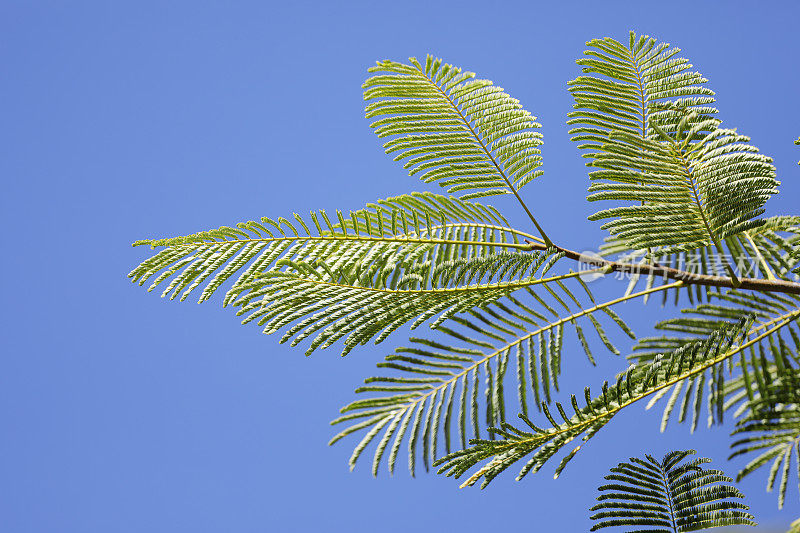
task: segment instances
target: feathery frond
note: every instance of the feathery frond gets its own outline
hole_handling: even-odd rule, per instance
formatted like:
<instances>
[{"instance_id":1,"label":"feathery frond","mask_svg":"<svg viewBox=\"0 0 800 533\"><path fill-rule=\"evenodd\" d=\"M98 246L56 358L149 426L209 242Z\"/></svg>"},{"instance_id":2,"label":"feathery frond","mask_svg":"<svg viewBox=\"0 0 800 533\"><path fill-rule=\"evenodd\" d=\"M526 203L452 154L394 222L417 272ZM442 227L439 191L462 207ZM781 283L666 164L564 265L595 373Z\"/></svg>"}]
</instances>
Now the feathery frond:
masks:
<instances>
[{"instance_id":1,"label":"feathery frond","mask_svg":"<svg viewBox=\"0 0 800 533\"><path fill-rule=\"evenodd\" d=\"M681 336L642 337L635 347L630 359L639 364L650 362L664 352L705 337L723 325L735 323L746 317L753 317L756 324L749 335L757 335L770 328L771 333L750 346L747 351L740 352L738 360L730 360L727 371L721 366L679 382L653 396L647 407L651 409L663 396L668 398L664 408L661 424L662 432L677 410L678 422L691 419L691 431L695 430L699 422L702 406L706 402L708 413L708 424L721 423L725 412L740 405L733 415L738 416L747 410L747 402L759 397L769 382L769 376L781 363L784 358L797 359L789 347L791 342L796 353L800 353L800 296L794 295L759 294L737 291L710 294L713 302L682 310L686 317L665 320L656 324L656 329L677 333ZM781 334L789 335L791 341L786 341ZM778 323L781 327L772 329Z\"/></svg>"},{"instance_id":2,"label":"feathery frond","mask_svg":"<svg viewBox=\"0 0 800 533\"><path fill-rule=\"evenodd\" d=\"M711 462L708 458L689 458L697 452L693 450L668 452L660 462L648 454L643 458L630 458L629 462L621 462L604 478L611 483L599 487L598 503L589 510L596 512L590 519L597 521L589 531L595 531L610 527L632 527L637 529L627 531L647 531L653 533L687 532L736 525L756 526L755 518L747 511L750 507L736 500L745 498L743 494L733 486L726 484L734 481L718 469L704 469L700 465Z\"/></svg>"},{"instance_id":3,"label":"feathery frond","mask_svg":"<svg viewBox=\"0 0 800 533\"><path fill-rule=\"evenodd\" d=\"M316 333L308 353L346 336L343 353L375 336L380 341L402 324L417 317L416 326L440 312L444 318L451 313L486 304L534 280L503 283L500 276L482 284L481 277L494 268L485 264L479 275L457 261L477 261L489 255L529 249L520 239L533 236L511 229L493 207L428 193L416 193L378 201L346 217L337 211L334 223L324 211L311 214L310 223L295 213L294 220L265 218L183 237L139 241L134 244L165 248L136 267L128 276L141 285L153 278L149 291L168 281L161 297L185 299L204 282L199 302L209 299L227 281L238 273L238 278L227 291L222 304L238 306L244 322L256 321L269 334L288 327L282 343L291 339L293 345ZM501 274L521 273L507 256L497 257Z\"/></svg>"},{"instance_id":4,"label":"feathery frond","mask_svg":"<svg viewBox=\"0 0 800 533\"><path fill-rule=\"evenodd\" d=\"M293 346L306 341L308 353L340 343L343 355L368 341L381 342L403 325L436 329L436 336L412 338L377 365L382 374L366 379L359 399L345 406L332 424L345 426L330 442L364 431L350 458L351 469L373 443L372 473L384 462L392 474L404 441L412 477L418 457L456 479L478 467L462 485L487 484L517 461L527 460L516 479L537 471L576 438L588 442L623 408L649 397L648 407L667 396L661 430L675 411L695 429L705 402L710 426L731 409L738 420L732 457L757 453L739 474L739 480L769 463L768 490L779 480L779 507L784 504L793 452L800 458L800 296L724 289L718 286L793 292L800 273L800 217L759 218L778 185L773 164L734 129L723 128L705 79L670 45L631 32L627 45L610 38L591 40L580 64L584 74L568 84L575 101L570 133L592 166L588 200L617 202L590 217L610 232L602 253L619 254L620 260L595 269L597 273L633 272L625 294L599 304L577 272L548 274L559 260L580 255L550 241L518 192L543 173L537 120L500 87L439 59L378 62L363 85L366 115L388 154L425 183L437 183L459 198L420 192L381 200L355 212L260 219L180 237L134 242L161 249L130 272L131 280L181 302L197 290L200 303L225 290L222 305L235 307L243 323L254 322ZM722 471L701 469L707 459L686 460L694 451L668 453L660 463L649 455L614 468L597 506L593 530L616 526L646 527L648 531L686 531L754 522ZM590 362L595 363L585 331L591 329L610 352L618 354L599 319L605 315L633 339L633 332L612 309L616 304L660 292L665 300L685 293L695 307L682 316L656 325L667 334L640 340L630 357L635 363L593 397L589 388L563 404L552 400L559 388L564 336L572 327ZM468 199L513 194L530 218L542 238L511 228L498 211ZM506 387L514 381L523 429L507 423ZM560 458L556 478L581 448L582 443ZM638 289L637 265L648 265L645 289ZM732 280L691 279L692 274L721 276L725 272ZM530 419L534 413L547 419L541 428ZM738 276L770 279L740 283Z\"/></svg>"},{"instance_id":5,"label":"feathery frond","mask_svg":"<svg viewBox=\"0 0 800 533\"><path fill-rule=\"evenodd\" d=\"M541 126L518 102L488 80L474 79L476 75L428 55L424 65L415 58L409 58L410 65L386 60L369 69L374 75L363 84L367 118L377 120L371 124L379 138L388 138L384 145L387 154L394 155L395 161L403 161L411 176L417 175L424 183L437 182L451 193L459 193L465 198L513 193L540 175L542 136L537 130Z\"/></svg>"},{"instance_id":6,"label":"feathery frond","mask_svg":"<svg viewBox=\"0 0 800 533\"><path fill-rule=\"evenodd\" d=\"M519 415L528 427L524 431L506 423L490 430L499 440L471 439L469 448L449 454L434 464L441 467L438 472L458 478L483 461L487 461L461 485L471 486L481 479L483 488L514 463L531 456L517 476L518 481L531 472L536 472L558 452L579 436L585 442L596 435L619 411L636 402L684 380L721 364L783 325L779 324L746 342L740 342L750 331L750 320L742 320L736 324L723 326L704 340L692 342L652 360L649 364L631 365L627 371L619 375L614 385L603 383L602 394L592 398L588 386L584 392L584 406L580 408L577 398L573 395L570 400L573 414L569 415L562 404L556 402L556 409L563 422L558 422L546 405L540 406L551 427L543 429L523 415ZM578 445L562 459L555 471L556 478L583 445Z\"/></svg>"},{"instance_id":7,"label":"feathery frond","mask_svg":"<svg viewBox=\"0 0 800 533\"><path fill-rule=\"evenodd\" d=\"M591 328L610 352L619 353L610 341L597 315L605 314L632 339L634 334L610 307L642 294L598 304L576 273L540 278L541 283L526 288L530 303L517 296L508 296L482 309L453 317L437 329L446 336L436 339L413 338L411 346L399 348L377 367L392 370L392 374L368 378L357 393L390 393L355 401L341 409L342 415L331 424L351 424L331 440L331 444L356 431L369 429L354 451L349 463L353 467L366 446L381 434L371 467L376 474L390 440L394 437L387 462L389 471L393 473L399 448L404 437L408 436L409 470L414 474L418 447L427 470L430 461L436 460L441 442L448 454L454 447L451 442L454 425L461 448L465 448L469 433L479 439L483 419L486 427L503 424L506 418L505 379L507 373L515 380L519 407L523 414L528 414L529 397L537 408L551 401L551 395L558 391L562 357L562 340L566 329L574 329L590 361L595 364L583 327ZM591 301L585 306L565 284L572 280L581 284Z\"/></svg>"},{"instance_id":8,"label":"feathery frond","mask_svg":"<svg viewBox=\"0 0 800 533\"><path fill-rule=\"evenodd\" d=\"M720 128L720 121L714 118L713 93L702 85L705 81L685 59L676 57L680 50L645 36L636 37L632 31L628 47L611 38L589 40L588 58L577 60L586 74L569 83L576 102L569 123L578 126L570 131L592 161L587 165L601 169L591 172L590 201L611 200L632 203L595 213L590 220L611 219L603 226L634 250L659 247L670 253L714 244L722 254L721 240L758 226L764 222L757 219L767 199L777 191L778 182L770 159L748 144L749 139L733 130Z\"/></svg>"},{"instance_id":9,"label":"feathery frond","mask_svg":"<svg viewBox=\"0 0 800 533\"><path fill-rule=\"evenodd\" d=\"M737 475L737 482L755 471L770 464L767 486L767 491L772 491L779 476L778 493L778 505L781 509L785 502L791 469L792 455L795 455L797 483L800 490L800 372L797 368L798 361L794 361L794 368L789 357L781 360L775 376L766 383L766 389L758 398L751 400L747 416L738 421L732 436L739 438L730 446L734 450L729 458L755 453L759 454L750 460Z\"/></svg>"}]
</instances>

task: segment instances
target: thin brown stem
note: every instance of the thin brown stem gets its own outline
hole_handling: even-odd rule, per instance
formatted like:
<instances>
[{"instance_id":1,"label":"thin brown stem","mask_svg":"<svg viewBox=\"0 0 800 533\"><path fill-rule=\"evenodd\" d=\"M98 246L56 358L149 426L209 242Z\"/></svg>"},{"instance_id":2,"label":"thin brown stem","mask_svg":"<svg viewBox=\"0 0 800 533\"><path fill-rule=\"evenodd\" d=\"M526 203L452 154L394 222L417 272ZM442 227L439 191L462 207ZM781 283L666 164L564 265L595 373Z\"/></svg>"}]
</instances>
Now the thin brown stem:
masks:
<instances>
[{"instance_id":1,"label":"thin brown stem","mask_svg":"<svg viewBox=\"0 0 800 533\"><path fill-rule=\"evenodd\" d=\"M660 276L669 279L682 281L686 284L700 285L751 290L766 292L776 292L792 294L800 294L800 284L788 281L750 278L739 278L736 284L731 277L697 274L657 264L653 265L647 264L639 265L603 259L595 256L587 257L577 252L554 245L555 250L564 253L566 258L585 263L593 267L605 267L608 272L625 272L633 274L640 274ZM546 250L547 246L537 243L530 242L530 250Z\"/></svg>"}]
</instances>

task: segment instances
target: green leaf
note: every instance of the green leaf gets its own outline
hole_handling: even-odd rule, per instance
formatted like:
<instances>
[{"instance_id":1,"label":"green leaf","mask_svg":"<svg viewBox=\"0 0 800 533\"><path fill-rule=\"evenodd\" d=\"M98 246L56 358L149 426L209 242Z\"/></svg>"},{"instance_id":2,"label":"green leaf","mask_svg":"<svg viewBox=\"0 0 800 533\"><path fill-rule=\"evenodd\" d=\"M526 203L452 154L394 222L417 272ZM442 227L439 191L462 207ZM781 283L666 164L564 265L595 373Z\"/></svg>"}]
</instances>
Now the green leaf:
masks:
<instances>
[{"instance_id":1,"label":"green leaf","mask_svg":"<svg viewBox=\"0 0 800 533\"><path fill-rule=\"evenodd\" d=\"M787 357L777 372L768 379L765 389L760 395L749 402L747 415L738 421L732 436L738 438L731 444L732 452L729 459L744 455L755 455L741 470L736 477L739 481L762 467L770 465L767 487L768 492L775 488L775 481L780 477L777 493L779 509L783 507L789 482L791 464L794 460L795 483L800 487L800 372Z\"/></svg>"},{"instance_id":2,"label":"green leaf","mask_svg":"<svg viewBox=\"0 0 800 533\"><path fill-rule=\"evenodd\" d=\"M712 461L707 458L688 459L697 452L693 450L668 452L660 462L648 454L643 458L630 458L629 462L620 462L605 478L609 483L598 487L602 494L596 499L600 502L590 509L595 513L591 517L595 522L590 531L608 528L634 527L638 531L646 531L654 533L687 532L736 525L757 525L753 516L747 512L748 506L736 500L745 498L743 494L730 484L733 480L719 470L705 469L699 466Z\"/></svg>"},{"instance_id":3,"label":"green leaf","mask_svg":"<svg viewBox=\"0 0 800 533\"><path fill-rule=\"evenodd\" d=\"M366 108L366 118L376 119L371 125L380 138L387 138L383 148L398 161L404 161L403 167L426 183L437 182L449 192L467 198L513 193L540 175L542 135L536 130L541 127L532 115L523 109L519 102L488 80L475 80L475 75L428 55L424 65L412 57L407 64L385 60L368 70L374 74L364 84L364 99L369 102Z\"/></svg>"},{"instance_id":4,"label":"green leaf","mask_svg":"<svg viewBox=\"0 0 800 533\"><path fill-rule=\"evenodd\" d=\"M679 421L685 420L690 394L695 391L695 410L701 407L703 392L702 382L711 384L706 394L708 409L708 425L723 422L723 413L734 409L734 416L740 416L749 409L748 400L759 396L784 358L798 359L792 352L800 353L800 296L784 294L756 294L734 290L721 293L709 292L711 302L682 310L684 317L665 320L658 323L656 329L676 334L641 338L628 358L638 364L645 364L655 359L660 354L707 336L722 326L736 323L746 317L754 317L755 323L750 335L759 335L767 329L772 332L752 345L734 361L730 361L729 369L738 371L731 376L718 369L693 376L654 396L648 404L648 409L654 406L659 399L669 396L662 417L662 432L674 414L680 398ZM700 417L692 416L691 431L695 431ZM791 345L783 339L782 334L791 337ZM780 328L772 328L776 324L780 324Z\"/></svg>"},{"instance_id":5,"label":"green leaf","mask_svg":"<svg viewBox=\"0 0 800 533\"><path fill-rule=\"evenodd\" d=\"M466 312L474 308L482 308L515 291L548 282L535 276L535 271L547 258L547 254L498 252L480 257L441 262L433 270L428 262L422 263L422 269L408 267L392 289L371 276L355 278L322 262L310 263L280 260L276 264L285 269L265 271L250 282L238 286L243 293L233 304L241 308L236 314L247 315L245 322L255 321L264 326L264 333L273 333L288 327L281 340L295 345L316 334L307 352L327 347L340 339L345 338L342 355L346 355L353 348L374 338L377 344L402 325L411 322L411 330L432 319L430 327L434 328L457 313ZM420 280L428 280L429 288L419 288ZM386 260L387 256L376 258L373 266Z\"/></svg>"},{"instance_id":6,"label":"green leaf","mask_svg":"<svg viewBox=\"0 0 800 533\"><path fill-rule=\"evenodd\" d=\"M749 318L734 324L721 327L704 340L694 341L653 359L649 364L631 365L627 372L618 376L615 384L604 383L600 395L592 398L588 389L584 393L586 400L584 407L578 407L577 398L573 395L571 399L573 414L562 422L557 422L546 405L542 405L542 410L549 423L549 428L543 429L524 416L519 416L528 427L524 431L506 423L490 429L490 433L499 438L494 440L472 439L467 449L451 453L437 461L438 472L459 478L482 462L485 462L461 486L470 486L483 479L482 488L513 464L530 456L518 475L517 480L532 472L536 472L555 455L572 441L580 437L585 442L591 439L621 410L678 382L702 373L721 364L773 332L781 323L753 338L744 342L751 331ZM577 446L562 459L556 470L556 478L581 447ZM556 404L559 413L567 412L562 405Z\"/></svg>"},{"instance_id":7,"label":"green leaf","mask_svg":"<svg viewBox=\"0 0 800 533\"><path fill-rule=\"evenodd\" d=\"M577 60L586 74L569 83L577 111L570 113L571 135L587 150L588 166L600 168L592 172L589 201L612 200L623 204L591 215L590 220L611 219L602 226L633 249L660 247L668 251L682 251L713 244L719 249L723 239L757 227L764 222L755 218L764 212L763 206L779 185L770 159L748 144L749 139L733 130L721 128L715 115L713 92L702 85L706 80L694 71L686 59L676 57L680 50L645 36L637 37L632 33L628 47L611 38L591 40L584 59Z\"/></svg>"},{"instance_id":8,"label":"green leaf","mask_svg":"<svg viewBox=\"0 0 800 533\"><path fill-rule=\"evenodd\" d=\"M332 343L346 335L344 352L374 337L382 338L402 324L424 314L418 323L438 313L445 317L452 312L487 303L525 284L502 286L497 270L525 277L523 270L536 260L536 254L509 254L530 249L519 239L532 236L507 227L501 216L492 207L429 193L415 193L378 201L346 218L338 211L335 224L325 212L312 213L309 221L295 214L296 225L283 218L252 221L182 237L138 241L133 244L164 248L135 268L128 276L140 285L152 279L148 291L166 283L162 296L184 300L204 283L199 302L209 299L225 282L238 275L225 294L223 305L237 305L245 323L255 321L264 327L265 334L288 328L284 341L292 339L294 344L316 333L309 351ZM501 253L496 264L480 258Z\"/></svg>"},{"instance_id":9,"label":"green leaf","mask_svg":"<svg viewBox=\"0 0 800 533\"><path fill-rule=\"evenodd\" d=\"M596 304L581 306L581 299L565 284L578 278L576 273L540 278L540 283L526 288L521 295L509 295L489 305L450 317L437 330L444 335L436 338L413 338L410 345L399 348L378 365L386 374L368 378L355 392L369 397L357 400L342 408L340 417L331 424L351 424L331 440L331 444L356 431L380 426L385 428L382 443L388 442L388 433L394 428L385 424L400 417L411 422L401 427L396 436L399 442L407 433L409 437L409 468L414 475L418 440L415 435L424 434L421 445L423 458L436 460L442 440L447 453L457 448L450 436L455 430L461 448L465 447L469 434L478 439L487 426L497 426L505 423L507 406L505 378L515 379L518 404L523 413L528 413L529 396L533 398L535 408L542 410L542 400L547 404L558 389L565 331L587 323L612 353L617 353L606 337L598 316L606 315L627 334L633 334L610 307L629 298ZM547 300L564 302L564 313L560 316ZM436 416L420 417L424 405L429 411L435 402ZM394 472L396 454L389 454L388 471ZM379 445L374 461L380 461L384 451ZM486 426L481 429L479 408L485 416ZM594 362L587 343L587 357Z\"/></svg>"}]
</instances>

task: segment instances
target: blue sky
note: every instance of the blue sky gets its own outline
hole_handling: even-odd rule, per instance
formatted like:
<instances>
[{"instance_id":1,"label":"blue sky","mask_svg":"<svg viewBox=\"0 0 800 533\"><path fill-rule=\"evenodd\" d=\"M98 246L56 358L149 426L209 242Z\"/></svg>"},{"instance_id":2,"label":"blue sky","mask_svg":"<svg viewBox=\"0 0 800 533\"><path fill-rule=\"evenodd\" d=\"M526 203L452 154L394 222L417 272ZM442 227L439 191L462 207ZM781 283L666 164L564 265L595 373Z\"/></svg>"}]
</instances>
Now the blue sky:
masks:
<instances>
[{"instance_id":1,"label":"blue sky","mask_svg":"<svg viewBox=\"0 0 800 533\"><path fill-rule=\"evenodd\" d=\"M379 347L367 346L343 359L330 350L309 357L239 323L217 300L201 305L165 301L129 283L125 275L147 252L129 247L138 238L183 234L266 215L276 217L320 208L350 210L379 198L425 188L383 154L364 117L360 85L374 60L432 53L496 81L543 122L545 176L525 189L526 199L553 238L579 250L592 248L603 236L597 224L585 220L595 207L585 202L586 170L563 122L572 102L564 84L579 73L574 63L589 38L607 36L625 39L630 28L679 45L717 93L721 117L775 159L783 194L768 203L768 214L797 214L800 149L791 145L800 133L796 39L800 8L795 2L401 2L389 3L221 2L5 2L0 5L0 75L3 254L0 377L0 530L11 532L475 531L479 530L586 531L595 490L608 468L633 455L693 447L732 474L738 464L726 463L729 426L690 433L683 425L658 434L658 415L634 406L599 435L555 482L550 467L518 484L506 475L486 490L458 490L454 481L429 474L412 479L403 471L373 479L364 464L350 474L346 464L354 441L327 448L331 420L382 356L406 339L404 330ZM764 493L765 472L740 485L760 523L778 528L800 514L798 487L790 487L786 510L778 512L774 495ZM575 348L568 351L566 387L598 382L625 365L608 356L593 370ZM674 311L632 302L621 311L640 332ZM527 221L512 202L503 198L492 202L524 229Z\"/></svg>"}]
</instances>

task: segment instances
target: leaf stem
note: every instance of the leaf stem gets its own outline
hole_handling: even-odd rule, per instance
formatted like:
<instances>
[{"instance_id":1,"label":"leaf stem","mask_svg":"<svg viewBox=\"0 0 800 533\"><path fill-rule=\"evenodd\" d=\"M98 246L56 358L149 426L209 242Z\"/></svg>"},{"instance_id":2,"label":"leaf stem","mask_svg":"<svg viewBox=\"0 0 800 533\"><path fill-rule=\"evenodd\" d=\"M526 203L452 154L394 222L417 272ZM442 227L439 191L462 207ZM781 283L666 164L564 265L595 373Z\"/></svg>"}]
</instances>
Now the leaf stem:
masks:
<instances>
[{"instance_id":1,"label":"leaf stem","mask_svg":"<svg viewBox=\"0 0 800 533\"><path fill-rule=\"evenodd\" d=\"M763 256L750 235L748 231L744 231L743 233L759 260L763 268L768 279L773 280L777 279Z\"/></svg>"},{"instance_id":2,"label":"leaf stem","mask_svg":"<svg viewBox=\"0 0 800 533\"><path fill-rule=\"evenodd\" d=\"M485 291L502 291L554 282L604 270L604 266L599 268L541 278L532 277L516 281L484 284L428 289L390 289L339 283L309 278L298 278L299 282L317 285L375 292L395 294L434 294ZM260 277L265 283L269 283L269 277ZM609 305L617 302L613 300ZM573 316L580 316L581 312Z\"/></svg>"},{"instance_id":3,"label":"leaf stem","mask_svg":"<svg viewBox=\"0 0 800 533\"><path fill-rule=\"evenodd\" d=\"M480 245L513 248L523 250L530 250L530 244L477 241L469 241L427 238L418 237L415 231L410 233L379 237L350 234L337 234L314 236L305 236L296 235L277 237L272 236L247 239L231 239L200 241L185 240L181 242L181 237L169 239L147 239L134 242L133 247L147 245L152 248L161 247L193 247L210 246L224 244L243 244L255 242L304 241L350 241L373 242L419 243L428 244L447 244ZM541 242L545 242L534 235L506 227L484 224L455 223L443 225L432 226L431 230L447 229L461 227L473 227L504 231L529 239Z\"/></svg>"},{"instance_id":4,"label":"leaf stem","mask_svg":"<svg viewBox=\"0 0 800 533\"><path fill-rule=\"evenodd\" d=\"M662 461L662 464L658 466L660 466L660 472L663 484L667 498L668 502L671 521L672 527L674 532L677 533L678 531L677 525L675 517L673 495L672 490L668 481L667 476L666 467L664 463L666 461ZM666 456L664 459L666 460Z\"/></svg>"}]
</instances>

